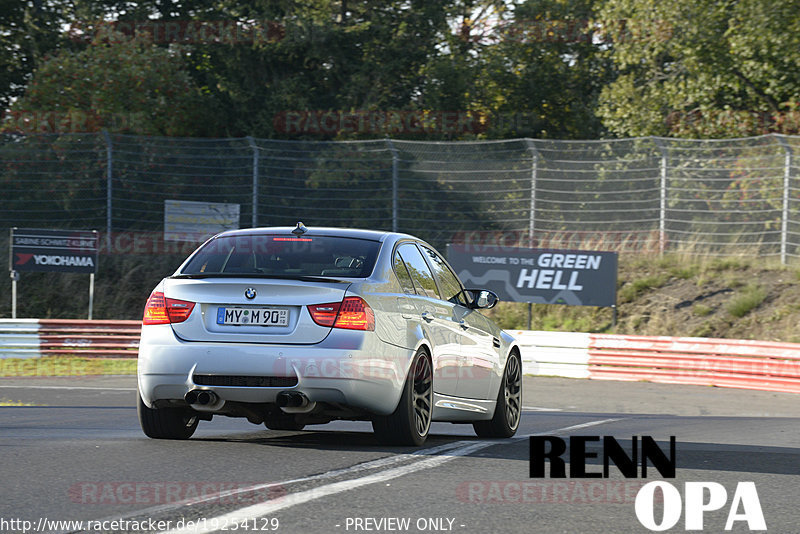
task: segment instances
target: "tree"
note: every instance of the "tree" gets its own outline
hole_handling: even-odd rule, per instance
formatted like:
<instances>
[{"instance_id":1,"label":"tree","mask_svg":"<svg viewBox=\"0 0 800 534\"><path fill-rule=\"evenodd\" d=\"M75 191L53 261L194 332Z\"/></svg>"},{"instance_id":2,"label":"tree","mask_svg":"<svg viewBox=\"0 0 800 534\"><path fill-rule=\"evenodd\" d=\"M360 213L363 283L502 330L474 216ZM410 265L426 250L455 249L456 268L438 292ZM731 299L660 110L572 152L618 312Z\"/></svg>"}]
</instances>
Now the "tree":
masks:
<instances>
[{"instance_id":1,"label":"tree","mask_svg":"<svg viewBox=\"0 0 800 534\"><path fill-rule=\"evenodd\" d=\"M25 94L11 106L11 112L5 122L4 129L29 133L59 133L107 130L152 135L196 135L201 130L200 96L188 72L184 57L170 49L152 46L146 36L127 36L108 27L97 32L90 46L78 51L62 49L41 64L26 88Z\"/></svg>"},{"instance_id":2,"label":"tree","mask_svg":"<svg viewBox=\"0 0 800 534\"><path fill-rule=\"evenodd\" d=\"M752 0L732 1L700 0L693 2L674 0L606 0L599 12L599 21L627 21L627 31L617 36L608 51L620 76L603 90L598 111L608 129L621 136L670 135L697 137L730 137L761 134L769 131L798 132L797 109L800 95L800 0Z\"/></svg>"},{"instance_id":3,"label":"tree","mask_svg":"<svg viewBox=\"0 0 800 534\"><path fill-rule=\"evenodd\" d=\"M315 2L277 4L234 1L222 2L218 11L204 16L279 25L281 33L250 43L237 43L232 46L192 46L193 73L197 84L209 93L217 104L215 112L228 119L220 127L227 136L251 135L263 137L285 137L287 132L281 130L280 117L287 112L329 110L339 113L368 110L407 110L423 84L421 70L434 53L446 28L450 2L354 0L346 1L319 0ZM376 137L375 132L343 131L337 137ZM334 137L336 133L326 136L308 132L305 138L322 139Z\"/></svg>"},{"instance_id":4,"label":"tree","mask_svg":"<svg viewBox=\"0 0 800 534\"><path fill-rule=\"evenodd\" d=\"M17 0L0 0L0 111L7 110L9 105L22 94L32 72L37 66L46 53L65 41L64 36L60 35L59 25L61 21L58 7L52 2L37 1L33 2L21 2Z\"/></svg>"}]
</instances>

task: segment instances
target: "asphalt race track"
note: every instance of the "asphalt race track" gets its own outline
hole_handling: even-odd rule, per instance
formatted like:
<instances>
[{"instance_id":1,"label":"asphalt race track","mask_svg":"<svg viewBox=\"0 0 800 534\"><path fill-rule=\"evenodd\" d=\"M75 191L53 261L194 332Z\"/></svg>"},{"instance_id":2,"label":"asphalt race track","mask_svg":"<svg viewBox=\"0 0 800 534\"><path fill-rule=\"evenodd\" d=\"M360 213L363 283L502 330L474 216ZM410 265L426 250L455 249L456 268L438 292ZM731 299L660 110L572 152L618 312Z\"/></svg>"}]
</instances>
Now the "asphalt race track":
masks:
<instances>
[{"instance_id":1,"label":"asphalt race track","mask_svg":"<svg viewBox=\"0 0 800 534\"><path fill-rule=\"evenodd\" d=\"M800 395L703 387L525 377L524 389L525 411L518 437L503 441L479 440L468 426L435 424L426 446L420 450L381 447L373 440L370 424L343 422L292 432L269 431L241 420L220 418L201 424L191 441L147 440L139 429L135 407L135 378L126 377L0 379L0 399L36 405L0 407L0 464L4 481L0 503L0 532L138 532L145 531L198 532L231 531L302 533L390 532L539 533L649 532L635 516L634 499L644 483L663 478L651 467L647 479L625 479L612 464L609 478L529 479L529 435L587 436L613 436L628 448L632 436L652 436L667 453L669 436L676 436L677 477L666 480L683 494L685 482L717 482L727 490L727 504L703 515L706 532L723 532L737 482L754 481L768 532L800 533ZM586 471L602 471L602 459L589 459ZM746 521L736 521L731 532L749 532ZM684 516L669 532L685 532ZM661 520L661 504L656 504L654 517ZM600 452L598 444L590 444L587 450ZM58 525L55 521L84 521Z\"/></svg>"}]
</instances>

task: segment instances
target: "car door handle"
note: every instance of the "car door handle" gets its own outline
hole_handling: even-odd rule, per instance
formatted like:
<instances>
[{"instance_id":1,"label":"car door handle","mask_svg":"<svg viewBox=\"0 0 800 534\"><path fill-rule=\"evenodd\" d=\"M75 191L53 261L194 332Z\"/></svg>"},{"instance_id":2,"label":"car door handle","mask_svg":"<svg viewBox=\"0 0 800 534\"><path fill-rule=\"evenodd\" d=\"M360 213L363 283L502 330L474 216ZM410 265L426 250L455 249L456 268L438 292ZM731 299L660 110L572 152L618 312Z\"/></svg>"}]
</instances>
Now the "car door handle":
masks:
<instances>
[{"instance_id":1,"label":"car door handle","mask_svg":"<svg viewBox=\"0 0 800 534\"><path fill-rule=\"evenodd\" d=\"M464 319L463 321L463 319L458 322L459 326L465 330L466 330L470 327L469 326Z\"/></svg>"},{"instance_id":2,"label":"car door handle","mask_svg":"<svg viewBox=\"0 0 800 534\"><path fill-rule=\"evenodd\" d=\"M427 311L426 311L421 314L422 319L428 322L432 321L434 318L432 314Z\"/></svg>"}]
</instances>

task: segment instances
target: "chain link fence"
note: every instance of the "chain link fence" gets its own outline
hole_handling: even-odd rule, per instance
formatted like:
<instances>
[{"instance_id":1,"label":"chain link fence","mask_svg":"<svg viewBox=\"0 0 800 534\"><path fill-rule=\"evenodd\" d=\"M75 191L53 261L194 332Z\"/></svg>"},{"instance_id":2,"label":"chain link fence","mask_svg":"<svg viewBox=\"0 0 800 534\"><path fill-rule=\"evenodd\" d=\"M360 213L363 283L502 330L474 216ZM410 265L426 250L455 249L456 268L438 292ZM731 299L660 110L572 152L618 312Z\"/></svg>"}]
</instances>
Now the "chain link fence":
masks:
<instances>
[{"instance_id":1,"label":"chain link fence","mask_svg":"<svg viewBox=\"0 0 800 534\"><path fill-rule=\"evenodd\" d=\"M513 246L652 252L680 250L714 255L747 254L779 257L784 263L800 255L800 178L799 168L800 136L769 135L742 139L710 140L651 138L587 141L522 139L475 142L422 142L390 139L336 142L253 139L191 139L102 134L7 135L0 139L0 177L3 193L0 224L7 226L102 230L110 243L114 234L163 233L165 200L239 203L241 226L293 225L299 220L310 226L346 226L408 232L442 247L451 242Z\"/></svg>"}]
</instances>

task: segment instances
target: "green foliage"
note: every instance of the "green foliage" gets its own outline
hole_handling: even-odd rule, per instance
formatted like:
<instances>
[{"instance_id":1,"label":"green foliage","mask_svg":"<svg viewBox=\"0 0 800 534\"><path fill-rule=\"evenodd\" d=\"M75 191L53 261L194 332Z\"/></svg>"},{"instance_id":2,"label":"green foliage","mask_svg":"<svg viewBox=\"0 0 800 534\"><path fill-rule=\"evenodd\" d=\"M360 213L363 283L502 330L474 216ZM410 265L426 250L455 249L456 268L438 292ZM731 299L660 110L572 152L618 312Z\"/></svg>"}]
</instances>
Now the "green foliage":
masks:
<instances>
[{"instance_id":1,"label":"green foliage","mask_svg":"<svg viewBox=\"0 0 800 534\"><path fill-rule=\"evenodd\" d=\"M498 10L492 31L482 39L476 36L474 47L465 53L464 46L451 46L450 54L438 59L433 69L443 80L455 84L446 90L452 97L443 100L441 92L432 91L425 94L425 102L437 109L467 109L480 111L486 114L490 123L486 136L494 138L525 137L583 139L598 137L606 133L594 110L602 87L612 79L611 61L593 41L588 21L593 18L595 2L588 0L534 0L521 3L512 10ZM464 71L454 79L452 75L439 73L454 69Z\"/></svg>"},{"instance_id":2,"label":"green foliage","mask_svg":"<svg viewBox=\"0 0 800 534\"><path fill-rule=\"evenodd\" d=\"M202 101L198 91L191 80L183 57L169 49L152 46L146 35L138 35L132 38L107 27L99 29L91 45L80 51L62 49L41 64L28 85L24 96L14 103L4 126L6 130L30 133L61 133L106 130L153 135L186 135L197 133Z\"/></svg>"},{"instance_id":3,"label":"green foliage","mask_svg":"<svg viewBox=\"0 0 800 534\"><path fill-rule=\"evenodd\" d=\"M658 288L664 285L668 280L668 276L662 273L634 280L629 283L622 286L618 293L618 299L620 303L625 303L630 302L647 290Z\"/></svg>"},{"instance_id":4,"label":"green foliage","mask_svg":"<svg viewBox=\"0 0 800 534\"><path fill-rule=\"evenodd\" d=\"M771 130L788 133L800 131L800 24L798 0L752 0L733 2L665 0L530 0L510 3L499 0L389 1L366 0L293 2L226 0L124 1L54 0L46 2L0 1L0 108L96 113L106 122L110 114L128 113L127 129L138 112L142 115L136 131L171 135L293 137L280 128L280 114L290 111L326 111L384 110L473 112L482 118L481 128L467 132L426 131L410 136L432 139L475 137L595 138L610 132L619 135L740 136ZM114 46L100 46L105 30L87 21L219 22L270 25L277 30L265 38L228 42L150 40L140 31L136 39L110 39ZM307 138L353 138L383 136L377 132L354 129L338 132L298 134Z\"/></svg>"},{"instance_id":5,"label":"green foliage","mask_svg":"<svg viewBox=\"0 0 800 534\"><path fill-rule=\"evenodd\" d=\"M611 328L612 318L612 311L607 308L586 307L576 306L536 304L532 306L531 326L532 330L557 331L588 332L605 332ZM496 307L490 310L483 312L504 329L511 330L526 330L528 326L528 305L524 303L500 302Z\"/></svg>"},{"instance_id":6,"label":"green foliage","mask_svg":"<svg viewBox=\"0 0 800 534\"><path fill-rule=\"evenodd\" d=\"M745 287L742 291L737 293L727 304L726 309L730 315L739 318L744 316L757 307L762 304L766 297L766 292L760 285L752 284Z\"/></svg>"},{"instance_id":7,"label":"green foliage","mask_svg":"<svg viewBox=\"0 0 800 534\"><path fill-rule=\"evenodd\" d=\"M614 43L609 52L618 73L617 79L603 89L598 110L606 126L618 135L671 135L687 137L733 137L763 133L767 129L789 133L796 132L798 125L796 106L800 96L800 21L797 15L800 5L796 0L750 0L739 2L660 0L606 0L599 10L599 19L610 21L629 20L641 27L644 38L623 39Z\"/></svg>"},{"instance_id":8,"label":"green foliage","mask_svg":"<svg viewBox=\"0 0 800 534\"><path fill-rule=\"evenodd\" d=\"M49 51L56 47L67 44L65 37L60 32L60 25L63 21L61 7L57 2L22 2L18 0L0 0L0 76L0 111L5 111L11 103L22 95L31 73L46 57Z\"/></svg>"},{"instance_id":9,"label":"green foliage","mask_svg":"<svg viewBox=\"0 0 800 534\"><path fill-rule=\"evenodd\" d=\"M712 314L714 310L710 307L702 304L695 304L693 307L693 311L696 316L704 317Z\"/></svg>"}]
</instances>

